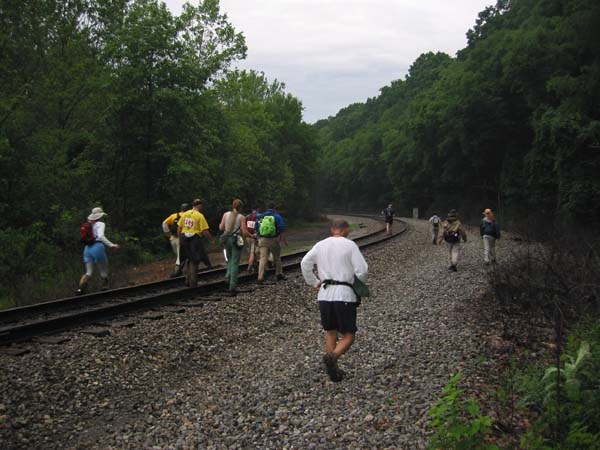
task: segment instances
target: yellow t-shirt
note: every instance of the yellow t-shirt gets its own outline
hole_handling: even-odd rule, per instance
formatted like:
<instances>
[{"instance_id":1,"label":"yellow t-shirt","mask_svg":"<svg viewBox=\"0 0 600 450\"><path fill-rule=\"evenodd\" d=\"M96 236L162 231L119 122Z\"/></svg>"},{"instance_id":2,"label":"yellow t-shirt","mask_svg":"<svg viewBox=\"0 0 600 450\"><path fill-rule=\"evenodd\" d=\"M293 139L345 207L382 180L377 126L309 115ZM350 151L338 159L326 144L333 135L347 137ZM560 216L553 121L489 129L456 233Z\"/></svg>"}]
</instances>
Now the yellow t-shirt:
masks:
<instances>
[{"instance_id":1,"label":"yellow t-shirt","mask_svg":"<svg viewBox=\"0 0 600 450\"><path fill-rule=\"evenodd\" d=\"M182 212L178 212L172 214L166 218L163 222L166 225L168 229L163 231L171 233L170 232L170 228L174 223L178 216L180 217L184 214ZM170 239L176 238L177 236L177 232L175 229L175 235L169 235Z\"/></svg>"},{"instance_id":2,"label":"yellow t-shirt","mask_svg":"<svg viewBox=\"0 0 600 450\"><path fill-rule=\"evenodd\" d=\"M189 237L195 234L200 234L204 231L209 229L208 223L202 213L201 213L193 209L189 210L182 214L178 222L178 226L182 228L182 233Z\"/></svg>"}]
</instances>

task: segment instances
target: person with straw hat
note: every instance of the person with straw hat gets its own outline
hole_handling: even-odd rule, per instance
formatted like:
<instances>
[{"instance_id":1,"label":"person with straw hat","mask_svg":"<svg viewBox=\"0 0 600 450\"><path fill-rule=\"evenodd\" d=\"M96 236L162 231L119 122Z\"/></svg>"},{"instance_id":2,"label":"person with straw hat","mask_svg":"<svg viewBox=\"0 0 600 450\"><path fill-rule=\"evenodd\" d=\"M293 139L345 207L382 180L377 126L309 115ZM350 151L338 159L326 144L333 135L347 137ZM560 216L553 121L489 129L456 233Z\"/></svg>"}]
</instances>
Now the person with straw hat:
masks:
<instances>
[{"instance_id":1,"label":"person with straw hat","mask_svg":"<svg viewBox=\"0 0 600 450\"><path fill-rule=\"evenodd\" d=\"M460 241L467 242L467 236L464 227L458 218L457 210L453 209L449 211L446 219L442 224L438 241L440 243L445 240L449 253L451 265L448 269L451 272L457 272L457 265L460 252Z\"/></svg>"},{"instance_id":2,"label":"person with straw hat","mask_svg":"<svg viewBox=\"0 0 600 450\"><path fill-rule=\"evenodd\" d=\"M496 221L495 216L491 209L487 208L483 212L483 218L480 225L480 234L483 240L484 254L484 260L485 266L496 262L496 254L495 250L496 240L500 238L500 229Z\"/></svg>"},{"instance_id":3,"label":"person with straw hat","mask_svg":"<svg viewBox=\"0 0 600 450\"><path fill-rule=\"evenodd\" d=\"M82 225L82 241L85 245L83 253L83 261L87 272L80 278L79 287L76 292L76 295L81 295L85 293L87 289L88 283L92 276L94 265L98 267L102 281L102 289L108 289L109 282L108 275L108 259L106 254L105 247L117 249L121 246L108 240L105 235L105 223L99 220L103 217L107 215L101 207L94 207L87 219L87 223Z\"/></svg>"}]
</instances>

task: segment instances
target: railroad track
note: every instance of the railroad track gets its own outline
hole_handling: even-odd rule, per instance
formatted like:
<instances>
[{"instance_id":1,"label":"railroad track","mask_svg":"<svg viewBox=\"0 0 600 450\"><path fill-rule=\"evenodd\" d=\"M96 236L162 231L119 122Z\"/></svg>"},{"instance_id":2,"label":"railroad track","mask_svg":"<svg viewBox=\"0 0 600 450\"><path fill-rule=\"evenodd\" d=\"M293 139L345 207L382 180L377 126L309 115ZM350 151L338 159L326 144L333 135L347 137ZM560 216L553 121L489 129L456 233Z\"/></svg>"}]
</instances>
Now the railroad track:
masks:
<instances>
[{"instance_id":1,"label":"railroad track","mask_svg":"<svg viewBox=\"0 0 600 450\"><path fill-rule=\"evenodd\" d=\"M183 277L181 277L94 293L0 311L0 345L6 345L21 341L25 341L37 336L54 333L78 326L95 323L129 313L185 301L200 296L203 301L222 300L214 294L227 289L228 284L224 281L225 267L200 272L198 279L199 283L197 287L182 287ZM404 233L408 227L404 222L397 220L401 227L391 235L386 235L384 227L377 231L354 239L361 249L375 245ZM302 258L308 250L282 256L283 272L298 269ZM242 285L256 279L256 274L240 273L238 284ZM380 220L379 217L353 213L351 216ZM242 265L240 272L248 265Z\"/></svg>"}]
</instances>

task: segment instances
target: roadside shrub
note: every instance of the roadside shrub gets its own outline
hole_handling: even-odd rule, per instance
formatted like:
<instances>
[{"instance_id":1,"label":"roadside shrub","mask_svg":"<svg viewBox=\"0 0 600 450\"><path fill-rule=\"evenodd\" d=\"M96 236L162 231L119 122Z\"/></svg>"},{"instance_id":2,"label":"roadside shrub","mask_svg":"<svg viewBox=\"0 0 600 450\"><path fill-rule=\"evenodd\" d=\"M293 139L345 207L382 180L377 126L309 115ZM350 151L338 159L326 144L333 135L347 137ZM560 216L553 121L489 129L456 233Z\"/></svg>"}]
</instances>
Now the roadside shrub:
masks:
<instances>
[{"instance_id":1,"label":"roadside shrub","mask_svg":"<svg viewBox=\"0 0 600 450\"><path fill-rule=\"evenodd\" d=\"M600 321L594 324L579 327L569 338L565 350L560 359L560 364L548 367L544 372L536 375L537 385L528 383L529 388L523 392L528 407L537 409L540 413L532 431L522 438L522 448L534 450L545 449L575 450L580 449L600 449Z\"/></svg>"},{"instance_id":2,"label":"roadside shrub","mask_svg":"<svg viewBox=\"0 0 600 450\"><path fill-rule=\"evenodd\" d=\"M493 450L498 449L497 445L485 443L485 437L491 432L492 418L481 414L480 409L475 399L469 398L465 399L461 398L462 391L457 386L462 376L460 371L452 377L444 388L442 397L437 402L427 413L431 418L430 426L436 431L431 438L430 449L459 450Z\"/></svg>"}]
</instances>

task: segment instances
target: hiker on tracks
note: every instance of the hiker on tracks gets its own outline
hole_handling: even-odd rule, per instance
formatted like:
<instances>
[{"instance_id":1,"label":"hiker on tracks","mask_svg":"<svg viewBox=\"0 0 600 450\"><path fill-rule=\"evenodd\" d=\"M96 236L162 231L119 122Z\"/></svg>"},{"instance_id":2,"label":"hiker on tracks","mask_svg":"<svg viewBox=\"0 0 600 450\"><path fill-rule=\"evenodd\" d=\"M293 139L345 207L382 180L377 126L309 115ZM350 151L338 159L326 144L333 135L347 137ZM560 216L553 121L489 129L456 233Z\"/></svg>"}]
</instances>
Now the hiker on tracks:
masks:
<instances>
[{"instance_id":1,"label":"hiker on tracks","mask_svg":"<svg viewBox=\"0 0 600 450\"><path fill-rule=\"evenodd\" d=\"M500 238L500 228L496 221L495 216L491 209L488 208L483 211L483 218L480 225L480 234L483 240L484 254L484 261L485 265L496 262L496 255L495 248L496 240Z\"/></svg>"},{"instance_id":2,"label":"hiker on tracks","mask_svg":"<svg viewBox=\"0 0 600 450\"><path fill-rule=\"evenodd\" d=\"M382 213L384 215L384 219L386 226L386 231L389 236L392 232L392 228L394 215L395 214L391 204L388 204L388 207L383 210Z\"/></svg>"},{"instance_id":3,"label":"hiker on tracks","mask_svg":"<svg viewBox=\"0 0 600 450\"><path fill-rule=\"evenodd\" d=\"M244 245L243 236L249 236L246 224L246 219L241 213L243 202L239 199L233 199L231 211L224 212L218 229L223 232L220 238L225 247L227 262L227 268L225 278L229 285L228 293L235 296L237 292L237 287L240 257Z\"/></svg>"},{"instance_id":4,"label":"hiker on tracks","mask_svg":"<svg viewBox=\"0 0 600 450\"><path fill-rule=\"evenodd\" d=\"M257 232L258 224L258 215L260 212L259 207L253 207L251 213L246 216L246 225L248 233L248 249L249 253L248 264L248 274L252 274L257 271L256 264L258 249L258 236Z\"/></svg>"},{"instance_id":5,"label":"hiker on tracks","mask_svg":"<svg viewBox=\"0 0 600 450\"><path fill-rule=\"evenodd\" d=\"M173 252L176 256L176 261L174 269L171 274L171 278L180 276L182 273L182 267L180 263L180 249L178 231L178 223L182 214L190 209L188 203L183 203L180 207L180 211L170 215L163 221L162 226L163 231L168 237Z\"/></svg>"},{"instance_id":6,"label":"hiker on tracks","mask_svg":"<svg viewBox=\"0 0 600 450\"><path fill-rule=\"evenodd\" d=\"M258 236L259 234L258 244L260 251L260 256L258 274L257 280L260 284L264 279L269 253L273 255L276 273L276 280L286 280L283 274L281 256L281 244L287 245L287 240L285 230L285 224L274 203L270 203L266 211L258 215L260 223L258 229Z\"/></svg>"},{"instance_id":7,"label":"hiker on tracks","mask_svg":"<svg viewBox=\"0 0 600 450\"><path fill-rule=\"evenodd\" d=\"M438 242L445 241L449 252L451 266L447 269L451 272L457 272L457 265L460 252L460 245L461 240L466 243L467 241L467 236L464 227L458 218L458 214L456 210L452 208L449 212L445 221L443 222Z\"/></svg>"},{"instance_id":8,"label":"hiker on tracks","mask_svg":"<svg viewBox=\"0 0 600 450\"><path fill-rule=\"evenodd\" d=\"M202 202L199 198L193 201L193 208L182 214L178 223L178 234L180 242L180 253L181 263L185 265L186 285L192 287L197 286L197 274L199 262L203 261L210 270L212 267L202 241L202 236L208 239L212 239L207 221L201 212L202 206Z\"/></svg>"},{"instance_id":9,"label":"hiker on tracks","mask_svg":"<svg viewBox=\"0 0 600 450\"><path fill-rule=\"evenodd\" d=\"M442 221L440 217L434 212L429 221L431 228L432 244L436 246L437 242L439 231L439 226Z\"/></svg>"},{"instance_id":10,"label":"hiker on tracks","mask_svg":"<svg viewBox=\"0 0 600 450\"><path fill-rule=\"evenodd\" d=\"M326 333L324 363L326 371L332 381L337 382L343 380L343 373L338 368L338 359L349 350L355 339L357 310L357 297L352 287L355 277L366 283L368 271L368 266L356 243L346 238L350 231L348 222L342 219L335 219L330 230L332 236L317 243L304 257L301 262L302 273L306 282L318 291L318 299L322 326ZM317 268L318 278L313 271L315 264ZM342 335L338 341L338 333Z\"/></svg>"},{"instance_id":11,"label":"hiker on tracks","mask_svg":"<svg viewBox=\"0 0 600 450\"><path fill-rule=\"evenodd\" d=\"M81 225L81 241L84 245L83 260L87 272L80 279L76 295L81 295L85 293L87 289L88 283L92 276L94 265L98 267L102 281L102 289L108 289L109 284L108 273L108 259L106 254L105 247L116 249L121 247L117 244L113 243L106 238L105 234L105 223L99 220L106 215L101 207L94 207L87 219L87 221Z\"/></svg>"}]
</instances>

